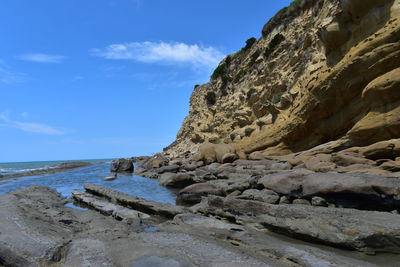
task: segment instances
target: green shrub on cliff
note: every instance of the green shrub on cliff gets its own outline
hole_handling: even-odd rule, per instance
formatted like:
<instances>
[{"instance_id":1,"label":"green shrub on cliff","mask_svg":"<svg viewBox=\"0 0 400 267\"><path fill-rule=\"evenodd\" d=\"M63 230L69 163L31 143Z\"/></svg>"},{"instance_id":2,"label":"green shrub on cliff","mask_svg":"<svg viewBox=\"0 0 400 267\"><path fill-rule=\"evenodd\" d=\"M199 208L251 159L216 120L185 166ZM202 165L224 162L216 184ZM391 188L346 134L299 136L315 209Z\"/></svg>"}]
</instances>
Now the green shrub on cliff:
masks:
<instances>
[{"instance_id":1,"label":"green shrub on cliff","mask_svg":"<svg viewBox=\"0 0 400 267\"><path fill-rule=\"evenodd\" d=\"M271 54L280 43L285 40L285 37L281 34L279 33L274 36L274 37L270 42L264 53L264 56L267 57Z\"/></svg>"},{"instance_id":2,"label":"green shrub on cliff","mask_svg":"<svg viewBox=\"0 0 400 267\"><path fill-rule=\"evenodd\" d=\"M257 40L256 38L253 37L249 38L246 42L246 46L243 48L245 51L251 48Z\"/></svg>"},{"instance_id":3,"label":"green shrub on cliff","mask_svg":"<svg viewBox=\"0 0 400 267\"><path fill-rule=\"evenodd\" d=\"M211 77L212 80L215 80L216 79L226 72L227 67L225 63L221 63L214 71Z\"/></svg>"},{"instance_id":4,"label":"green shrub on cliff","mask_svg":"<svg viewBox=\"0 0 400 267\"><path fill-rule=\"evenodd\" d=\"M279 92L275 94L272 96L272 98L271 102L274 104L278 104L281 100L283 93L284 92Z\"/></svg>"},{"instance_id":5,"label":"green shrub on cliff","mask_svg":"<svg viewBox=\"0 0 400 267\"><path fill-rule=\"evenodd\" d=\"M276 15L269 20L264 26L262 30L262 36L265 37L271 33L276 26L286 22L290 20L294 17L299 13L306 7L311 5L314 3L319 1L321 3L324 1L320 0L295 0L291 2L291 4L287 7L285 7L278 11Z\"/></svg>"},{"instance_id":6,"label":"green shrub on cliff","mask_svg":"<svg viewBox=\"0 0 400 267\"><path fill-rule=\"evenodd\" d=\"M235 59L241 56L253 46L257 40L256 38L253 37L249 38L246 42L246 44L241 50L236 53L232 55L232 59Z\"/></svg>"}]
</instances>

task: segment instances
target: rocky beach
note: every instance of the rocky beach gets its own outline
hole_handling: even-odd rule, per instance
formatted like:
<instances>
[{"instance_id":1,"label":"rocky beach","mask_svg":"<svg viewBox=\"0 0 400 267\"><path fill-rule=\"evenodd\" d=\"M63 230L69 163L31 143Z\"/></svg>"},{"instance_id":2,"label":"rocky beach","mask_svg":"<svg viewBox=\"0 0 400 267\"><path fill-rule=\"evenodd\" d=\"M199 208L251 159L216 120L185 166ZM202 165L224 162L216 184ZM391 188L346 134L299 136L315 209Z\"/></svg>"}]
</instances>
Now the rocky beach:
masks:
<instances>
[{"instance_id":1,"label":"rocky beach","mask_svg":"<svg viewBox=\"0 0 400 267\"><path fill-rule=\"evenodd\" d=\"M66 196L47 186L22 187L0 196L0 266L164 266L169 267L204 266L226 267L237 266L399 266L400 259L400 0L300 0L282 10L263 26L261 39L250 38L241 50L224 58L212 75L209 83L195 87L190 100L190 111L172 144L153 156L122 158L104 166L110 169L85 182ZM87 163L70 163L49 169L0 175L0 180L65 171L78 167L85 167ZM135 184L124 184L122 179L138 179L145 184L151 184L145 197L138 196L137 192L124 191ZM174 203L159 201L155 196L160 192L174 197Z\"/></svg>"}]
</instances>

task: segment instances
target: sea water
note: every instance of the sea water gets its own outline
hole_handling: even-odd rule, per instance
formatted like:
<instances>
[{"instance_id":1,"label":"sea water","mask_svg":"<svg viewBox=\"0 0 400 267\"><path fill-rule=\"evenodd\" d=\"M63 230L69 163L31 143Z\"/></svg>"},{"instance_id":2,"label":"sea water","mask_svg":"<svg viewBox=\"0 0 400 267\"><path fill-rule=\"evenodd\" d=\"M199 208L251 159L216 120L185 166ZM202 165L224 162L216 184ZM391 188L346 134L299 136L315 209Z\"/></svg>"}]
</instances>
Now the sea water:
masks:
<instances>
[{"instance_id":1,"label":"sea water","mask_svg":"<svg viewBox=\"0 0 400 267\"><path fill-rule=\"evenodd\" d=\"M4 180L0 180L0 194L5 194L11 191L21 189L29 186L38 185L46 186L55 189L65 197L71 197L71 192L75 189L83 191L83 184L88 183L105 186L125 193L146 199L164 203L175 204L176 196L174 192L158 184L158 180L146 178L131 174L118 174L117 180L107 181L101 179L110 175L111 160L79 160L92 163L92 165L67 171L51 174L35 176L28 176ZM29 170L42 169L55 166L65 161L45 161L41 162L26 162L0 163L0 174L8 174L21 172Z\"/></svg>"}]
</instances>

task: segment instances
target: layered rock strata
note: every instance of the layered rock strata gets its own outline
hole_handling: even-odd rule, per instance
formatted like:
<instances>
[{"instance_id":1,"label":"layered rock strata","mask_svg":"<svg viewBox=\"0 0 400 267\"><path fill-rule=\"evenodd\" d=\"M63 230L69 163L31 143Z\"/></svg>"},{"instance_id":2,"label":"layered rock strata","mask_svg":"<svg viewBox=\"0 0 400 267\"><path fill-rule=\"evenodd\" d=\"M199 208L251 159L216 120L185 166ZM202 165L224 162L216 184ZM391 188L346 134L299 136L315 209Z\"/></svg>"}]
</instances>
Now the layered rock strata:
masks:
<instances>
[{"instance_id":1,"label":"layered rock strata","mask_svg":"<svg viewBox=\"0 0 400 267\"><path fill-rule=\"evenodd\" d=\"M218 143L223 142L233 144L238 150L248 154L257 150L267 155L281 155L304 150L332 140L341 140L349 146L363 146L382 141L400 137L400 89L400 0L304 0L294 2L290 7L281 11L264 26L261 39L249 39L246 46L240 51L225 58L213 74L210 82L195 88L190 100L190 111L177 135L177 139L166 151L172 155L181 155L186 151L196 151L198 144L206 142Z\"/></svg>"}]
</instances>

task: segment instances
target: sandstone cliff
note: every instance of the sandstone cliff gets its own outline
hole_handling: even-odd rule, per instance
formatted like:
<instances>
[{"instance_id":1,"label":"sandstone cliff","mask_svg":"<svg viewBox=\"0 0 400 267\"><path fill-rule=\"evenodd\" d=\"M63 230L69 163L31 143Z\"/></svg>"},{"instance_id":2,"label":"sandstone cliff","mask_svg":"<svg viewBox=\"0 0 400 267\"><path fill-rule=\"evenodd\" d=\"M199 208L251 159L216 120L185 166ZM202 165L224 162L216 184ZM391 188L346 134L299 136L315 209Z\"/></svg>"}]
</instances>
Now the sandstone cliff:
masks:
<instances>
[{"instance_id":1,"label":"sandstone cliff","mask_svg":"<svg viewBox=\"0 0 400 267\"><path fill-rule=\"evenodd\" d=\"M339 140L339 144L347 146L364 146L376 142L400 137L400 0L305 0L293 2L290 7L283 9L263 27L261 39L249 39L242 50L225 58L214 72L209 83L196 87L190 99L190 111L177 135L177 140L166 150L173 155L180 154L186 151L194 151L199 144L204 142L221 143L231 143L240 151L247 153L259 151L265 154L278 155L301 151L329 141Z\"/></svg>"}]
</instances>

